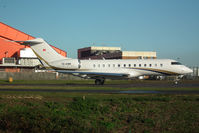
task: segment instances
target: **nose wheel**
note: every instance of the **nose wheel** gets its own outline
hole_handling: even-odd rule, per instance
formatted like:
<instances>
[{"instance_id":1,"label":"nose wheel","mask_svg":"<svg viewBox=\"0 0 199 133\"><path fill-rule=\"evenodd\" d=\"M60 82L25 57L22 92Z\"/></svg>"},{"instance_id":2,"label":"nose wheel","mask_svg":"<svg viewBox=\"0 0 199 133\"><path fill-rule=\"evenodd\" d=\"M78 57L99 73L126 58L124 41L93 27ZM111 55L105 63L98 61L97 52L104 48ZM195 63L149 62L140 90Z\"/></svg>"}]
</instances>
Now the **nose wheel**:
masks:
<instances>
[{"instance_id":1,"label":"nose wheel","mask_svg":"<svg viewBox=\"0 0 199 133\"><path fill-rule=\"evenodd\" d=\"M178 85L178 81L175 81L174 84L177 85Z\"/></svg>"},{"instance_id":2,"label":"nose wheel","mask_svg":"<svg viewBox=\"0 0 199 133\"><path fill-rule=\"evenodd\" d=\"M180 76L176 76L174 80L174 82L177 86L179 82L183 77L185 75L178 75Z\"/></svg>"},{"instance_id":3,"label":"nose wheel","mask_svg":"<svg viewBox=\"0 0 199 133\"><path fill-rule=\"evenodd\" d=\"M105 81L105 79L96 79L95 81L95 85L103 85Z\"/></svg>"}]
</instances>

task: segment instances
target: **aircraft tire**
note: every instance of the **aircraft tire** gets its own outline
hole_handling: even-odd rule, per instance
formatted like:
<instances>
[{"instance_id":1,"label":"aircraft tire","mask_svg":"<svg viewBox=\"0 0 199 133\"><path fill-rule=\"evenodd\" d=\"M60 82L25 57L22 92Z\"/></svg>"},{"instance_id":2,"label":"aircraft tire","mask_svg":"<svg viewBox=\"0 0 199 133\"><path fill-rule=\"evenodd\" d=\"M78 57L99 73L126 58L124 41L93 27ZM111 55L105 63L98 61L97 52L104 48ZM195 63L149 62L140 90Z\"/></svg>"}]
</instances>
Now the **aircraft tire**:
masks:
<instances>
[{"instance_id":1,"label":"aircraft tire","mask_svg":"<svg viewBox=\"0 0 199 133\"><path fill-rule=\"evenodd\" d=\"M103 85L105 80L103 79L96 79L95 81L95 85Z\"/></svg>"}]
</instances>

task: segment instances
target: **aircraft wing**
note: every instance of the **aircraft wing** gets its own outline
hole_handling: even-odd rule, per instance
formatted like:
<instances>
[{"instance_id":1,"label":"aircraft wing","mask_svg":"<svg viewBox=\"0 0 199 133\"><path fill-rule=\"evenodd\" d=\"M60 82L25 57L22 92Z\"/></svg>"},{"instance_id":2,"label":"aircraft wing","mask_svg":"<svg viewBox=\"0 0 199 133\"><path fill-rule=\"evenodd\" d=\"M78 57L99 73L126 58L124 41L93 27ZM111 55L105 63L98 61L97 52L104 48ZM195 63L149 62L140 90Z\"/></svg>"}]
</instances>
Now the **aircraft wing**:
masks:
<instances>
[{"instance_id":1,"label":"aircraft wing","mask_svg":"<svg viewBox=\"0 0 199 133\"><path fill-rule=\"evenodd\" d=\"M132 74L128 73L124 73L126 72L122 73L104 72L98 72L82 71L72 71L60 70L56 70L57 72L62 73L73 74L71 75L78 76L84 78L95 78L93 79L101 77L113 79L116 78L130 78L135 77L138 75L132 76Z\"/></svg>"},{"instance_id":2,"label":"aircraft wing","mask_svg":"<svg viewBox=\"0 0 199 133\"><path fill-rule=\"evenodd\" d=\"M57 72L62 73L73 74L75 76L84 77L82 78L86 77L84 78L89 77L87 78L91 77L89 78L105 77L128 77L128 74L124 73L116 73L102 72L91 72L77 71L72 71L60 70L56 70Z\"/></svg>"}]
</instances>

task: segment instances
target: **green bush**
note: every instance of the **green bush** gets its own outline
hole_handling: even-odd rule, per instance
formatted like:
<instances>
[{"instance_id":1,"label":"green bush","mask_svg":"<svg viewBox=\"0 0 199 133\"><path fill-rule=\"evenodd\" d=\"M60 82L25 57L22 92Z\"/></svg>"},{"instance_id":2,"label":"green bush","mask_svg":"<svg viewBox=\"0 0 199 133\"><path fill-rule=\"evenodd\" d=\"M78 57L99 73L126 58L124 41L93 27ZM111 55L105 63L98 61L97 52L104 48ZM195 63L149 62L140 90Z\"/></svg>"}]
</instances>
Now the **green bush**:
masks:
<instances>
[{"instance_id":1,"label":"green bush","mask_svg":"<svg viewBox=\"0 0 199 133\"><path fill-rule=\"evenodd\" d=\"M117 95L101 96L101 98L93 96L86 96L86 98L82 98L82 95L67 98L66 96L62 97L55 97L52 93L52 96L41 100L29 99L16 99L12 100L8 99L0 99L0 132L81 132L85 133L90 132L184 132L197 132L199 129L198 125L199 121L198 108L199 110L198 96L196 95L189 96L161 95Z\"/></svg>"}]
</instances>

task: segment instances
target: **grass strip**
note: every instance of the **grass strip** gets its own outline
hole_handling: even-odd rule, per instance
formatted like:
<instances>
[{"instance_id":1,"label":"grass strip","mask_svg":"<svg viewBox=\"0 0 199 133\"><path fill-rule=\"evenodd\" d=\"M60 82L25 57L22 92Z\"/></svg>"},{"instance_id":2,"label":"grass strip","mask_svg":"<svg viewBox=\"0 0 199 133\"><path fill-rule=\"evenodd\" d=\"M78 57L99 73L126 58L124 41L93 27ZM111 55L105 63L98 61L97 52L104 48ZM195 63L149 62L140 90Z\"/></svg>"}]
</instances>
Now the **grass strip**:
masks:
<instances>
[{"instance_id":1,"label":"grass strip","mask_svg":"<svg viewBox=\"0 0 199 133\"><path fill-rule=\"evenodd\" d=\"M199 132L199 95L159 95L153 94L147 95L143 94L135 95L128 95L122 94L118 95L114 94L96 94L52 93L14 93L4 92L0 94L0 131L3 132L82 132L97 132L150 132Z\"/></svg>"},{"instance_id":2,"label":"grass strip","mask_svg":"<svg viewBox=\"0 0 199 133\"><path fill-rule=\"evenodd\" d=\"M27 90L32 89L41 89L46 90L44 89L48 90L46 89L55 90L122 90L120 91L125 90L154 90L158 91L169 90L180 90L185 91L185 90L189 91L194 90L199 90L199 87L190 87L192 88L186 87L178 87L176 86L164 88L165 87L134 87L126 88L116 87L118 86L114 87L100 86L41 86L43 85L39 86L40 85L36 86L25 86L21 85L17 86L10 85L12 86L7 85L5 86L0 86L0 89L22 89L26 90L27 88Z\"/></svg>"}]
</instances>

